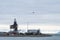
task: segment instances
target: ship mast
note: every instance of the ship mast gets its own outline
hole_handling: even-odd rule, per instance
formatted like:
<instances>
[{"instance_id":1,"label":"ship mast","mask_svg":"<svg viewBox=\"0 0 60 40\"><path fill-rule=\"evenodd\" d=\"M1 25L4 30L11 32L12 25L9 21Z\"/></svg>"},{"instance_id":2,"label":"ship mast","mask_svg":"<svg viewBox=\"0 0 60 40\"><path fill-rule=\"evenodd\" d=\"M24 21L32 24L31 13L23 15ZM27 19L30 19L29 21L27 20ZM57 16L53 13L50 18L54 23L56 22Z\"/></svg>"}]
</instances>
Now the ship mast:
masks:
<instances>
[{"instance_id":1,"label":"ship mast","mask_svg":"<svg viewBox=\"0 0 60 40\"><path fill-rule=\"evenodd\" d=\"M28 30L28 21L27 23L27 32Z\"/></svg>"}]
</instances>

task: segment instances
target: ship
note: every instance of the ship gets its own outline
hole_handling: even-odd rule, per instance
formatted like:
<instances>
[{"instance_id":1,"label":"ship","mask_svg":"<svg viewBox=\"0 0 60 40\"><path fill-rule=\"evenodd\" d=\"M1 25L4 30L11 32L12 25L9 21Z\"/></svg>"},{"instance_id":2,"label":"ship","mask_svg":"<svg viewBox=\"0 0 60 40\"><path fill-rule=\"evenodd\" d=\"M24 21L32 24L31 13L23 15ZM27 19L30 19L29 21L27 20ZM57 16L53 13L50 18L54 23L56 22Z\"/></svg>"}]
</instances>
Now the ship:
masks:
<instances>
[{"instance_id":1,"label":"ship","mask_svg":"<svg viewBox=\"0 0 60 40\"><path fill-rule=\"evenodd\" d=\"M15 17L13 25L10 25L10 29L13 29L13 31L5 32L0 32L0 37L51 37L53 35L49 34L45 34L41 33L39 29L37 30L32 30L34 29L30 30L26 30L28 31L24 33L19 33L18 30L18 25Z\"/></svg>"}]
</instances>

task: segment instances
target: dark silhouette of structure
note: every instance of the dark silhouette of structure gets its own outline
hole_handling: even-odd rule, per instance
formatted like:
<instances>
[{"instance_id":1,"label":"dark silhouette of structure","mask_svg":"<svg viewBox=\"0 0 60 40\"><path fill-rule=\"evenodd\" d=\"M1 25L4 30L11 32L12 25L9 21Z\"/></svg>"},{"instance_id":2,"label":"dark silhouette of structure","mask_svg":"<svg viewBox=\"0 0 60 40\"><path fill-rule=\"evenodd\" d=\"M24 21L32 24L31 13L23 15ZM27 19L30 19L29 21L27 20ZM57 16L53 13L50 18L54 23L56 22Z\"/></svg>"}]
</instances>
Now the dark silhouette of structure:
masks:
<instances>
[{"instance_id":1,"label":"dark silhouette of structure","mask_svg":"<svg viewBox=\"0 0 60 40\"><path fill-rule=\"evenodd\" d=\"M27 32L23 33L19 33L18 29L18 25L16 21L16 19L15 17L13 25L10 25L10 29L13 29L13 31L9 31L8 33L2 32L0 35L1 36L8 36L9 38L9 36L13 37L11 36L16 37L29 37L27 36L34 37L42 37L49 36L53 36L49 34L43 34L39 31L41 30L27 30ZM28 27L28 26L27 25L27 27Z\"/></svg>"},{"instance_id":2,"label":"dark silhouette of structure","mask_svg":"<svg viewBox=\"0 0 60 40\"><path fill-rule=\"evenodd\" d=\"M18 31L18 26L15 18L14 20L14 24L12 25L10 25L10 29L13 29L13 31Z\"/></svg>"}]
</instances>

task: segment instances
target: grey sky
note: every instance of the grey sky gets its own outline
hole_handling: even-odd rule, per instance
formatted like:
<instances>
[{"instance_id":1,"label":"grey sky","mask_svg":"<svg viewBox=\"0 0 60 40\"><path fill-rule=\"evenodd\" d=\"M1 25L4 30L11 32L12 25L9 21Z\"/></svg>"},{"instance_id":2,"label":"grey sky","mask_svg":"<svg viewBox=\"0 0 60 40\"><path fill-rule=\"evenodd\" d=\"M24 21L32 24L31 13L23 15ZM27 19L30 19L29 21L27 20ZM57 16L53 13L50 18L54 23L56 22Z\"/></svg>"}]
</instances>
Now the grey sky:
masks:
<instances>
[{"instance_id":1,"label":"grey sky","mask_svg":"<svg viewBox=\"0 0 60 40\"><path fill-rule=\"evenodd\" d=\"M16 18L18 22L18 24L29 22L32 23L38 23L42 24L40 23L45 24L60 24L60 0L0 0L0 24L11 24L12 23L14 18ZM35 11L35 12L34 16L33 13L31 12Z\"/></svg>"}]
</instances>

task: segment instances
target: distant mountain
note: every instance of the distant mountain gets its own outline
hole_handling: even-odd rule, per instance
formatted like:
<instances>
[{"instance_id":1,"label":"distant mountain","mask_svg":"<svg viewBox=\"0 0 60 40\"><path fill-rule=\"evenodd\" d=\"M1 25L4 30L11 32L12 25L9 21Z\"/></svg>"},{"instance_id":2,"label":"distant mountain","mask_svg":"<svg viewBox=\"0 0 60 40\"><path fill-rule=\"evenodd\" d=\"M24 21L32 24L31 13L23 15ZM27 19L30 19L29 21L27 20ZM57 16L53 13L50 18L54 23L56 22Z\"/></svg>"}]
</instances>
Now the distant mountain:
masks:
<instances>
[{"instance_id":1,"label":"distant mountain","mask_svg":"<svg viewBox=\"0 0 60 40\"><path fill-rule=\"evenodd\" d=\"M59 34L60 34L60 32L56 33Z\"/></svg>"},{"instance_id":2,"label":"distant mountain","mask_svg":"<svg viewBox=\"0 0 60 40\"><path fill-rule=\"evenodd\" d=\"M55 34L53 35L55 36L60 36L60 32L59 32Z\"/></svg>"}]
</instances>

